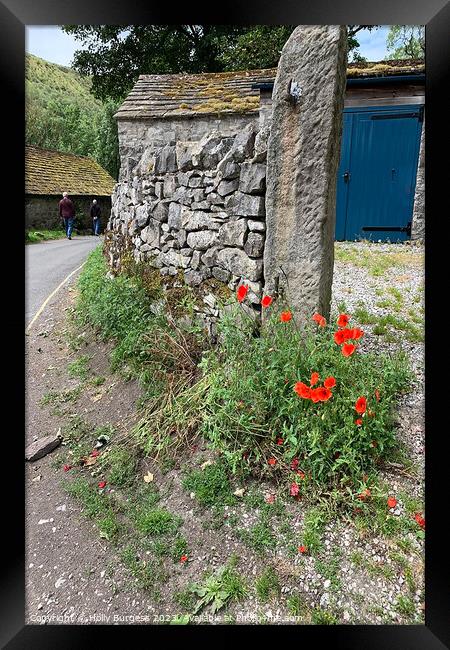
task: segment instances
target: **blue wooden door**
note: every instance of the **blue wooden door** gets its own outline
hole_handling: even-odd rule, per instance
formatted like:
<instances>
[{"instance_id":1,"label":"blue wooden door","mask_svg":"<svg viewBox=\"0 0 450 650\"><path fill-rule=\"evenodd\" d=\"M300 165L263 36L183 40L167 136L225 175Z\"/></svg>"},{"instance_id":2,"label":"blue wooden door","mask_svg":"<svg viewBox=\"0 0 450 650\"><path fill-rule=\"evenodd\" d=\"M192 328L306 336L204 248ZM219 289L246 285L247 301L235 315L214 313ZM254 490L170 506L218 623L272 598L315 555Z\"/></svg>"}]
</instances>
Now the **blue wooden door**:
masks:
<instances>
[{"instance_id":1,"label":"blue wooden door","mask_svg":"<svg viewBox=\"0 0 450 650\"><path fill-rule=\"evenodd\" d=\"M412 215L421 130L422 124L420 106L407 106L364 109L347 109L344 113L344 127L337 190L336 239L353 240L362 239L400 241L409 238Z\"/></svg>"}]
</instances>

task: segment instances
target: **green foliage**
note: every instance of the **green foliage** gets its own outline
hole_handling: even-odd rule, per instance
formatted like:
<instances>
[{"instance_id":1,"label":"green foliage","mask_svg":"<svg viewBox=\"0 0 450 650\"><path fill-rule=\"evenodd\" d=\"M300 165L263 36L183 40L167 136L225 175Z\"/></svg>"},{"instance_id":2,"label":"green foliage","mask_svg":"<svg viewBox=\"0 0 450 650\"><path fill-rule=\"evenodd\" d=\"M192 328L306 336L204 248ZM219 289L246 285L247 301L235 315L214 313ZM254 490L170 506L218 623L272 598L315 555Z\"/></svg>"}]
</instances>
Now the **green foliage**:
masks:
<instances>
[{"instance_id":1,"label":"green foliage","mask_svg":"<svg viewBox=\"0 0 450 650\"><path fill-rule=\"evenodd\" d=\"M83 477L78 477L73 480L64 484L64 488L68 494L80 502L83 508L82 512L87 517L91 519L101 517L98 521L98 525L101 531L118 532L118 525L115 519L115 514L112 502L106 494L101 494L95 486L91 485L89 481Z\"/></svg>"},{"instance_id":2,"label":"green foliage","mask_svg":"<svg viewBox=\"0 0 450 650\"><path fill-rule=\"evenodd\" d=\"M152 446L153 440L147 429L153 426L153 433L161 438L167 422L172 426L164 411L160 409L160 401L177 392L179 386L190 387L197 372L196 361L201 355L205 336L201 333L182 331L173 325L167 305L171 289L164 293L158 271L145 264L135 265L127 262L122 273L113 278L107 276L107 266L100 246L89 255L78 282L79 294L76 307L75 324L82 328L90 324L103 339L113 339L114 345L110 358L111 370L118 371L128 379L137 377L145 389L147 399L160 413L162 421L152 412L147 423L142 424L145 431L141 433L148 452ZM195 393L200 384L192 387ZM173 401L168 399L168 405L172 407ZM194 407L195 402L189 400Z\"/></svg>"},{"instance_id":3,"label":"green foliage","mask_svg":"<svg viewBox=\"0 0 450 650\"><path fill-rule=\"evenodd\" d=\"M101 454L98 461L98 465L107 473L108 482L117 487L125 487L131 485L135 479L136 461L136 457L124 447L111 447Z\"/></svg>"},{"instance_id":4,"label":"green foliage","mask_svg":"<svg viewBox=\"0 0 450 650\"><path fill-rule=\"evenodd\" d=\"M331 581L331 589L338 590L341 586L341 582L339 577L342 552L338 549L335 549L331 557L326 559L316 559L315 563L316 569L322 577Z\"/></svg>"},{"instance_id":5,"label":"green foliage","mask_svg":"<svg viewBox=\"0 0 450 650\"><path fill-rule=\"evenodd\" d=\"M61 230L47 230L35 231L25 230L25 243L36 243L49 240L54 240L63 238L66 236L65 231Z\"/></svg>"},{"instance_id":6,"label":"green foliage","mask_svg":"<svg viewBox=\"0 0 450 650\"><path fill-rule=\"evenodd\" d=\"M235 40L228 39L223 39L222 44L223 49L220 58L224 70L240 70L260 68L273 68L277 66L283 46L294 29L294 25L257 25L239 35Z\"/></svg>"},{"instance_id":7,"label":"green foliage","mask_svg":"<svg viewBox=\"0 0 450 650\"><path fill-rule=\"evenodd\" d=\"M174 515L164 508L157 508L150 510L146 510L144 507L138 510L135 516L135 523L136 527L143 535L158 536L169 534L175 534L182 523L182 519L179 517Z\"/></svg>"},{"instance_id":8,"label":"green foliage","mask_svg":"<svg viewBox=\"0 0 450 650\"><path fill-rule=\"evenodd\" d=\"M397 395L408 387L411 374L404 354L388 355L357 353L346 359L333 339L334 327L314 328L307 325L301 330L295 328L293 322L281 323L277 308L264 326L261 337L254 337L240 314L238 305L221 320L222 353L205 357L202 366L211 384L203 404L204 414L202 431L223 454L234 469L249 467L242 455L249 454L249 461L268 468L267 459L273 455L277 460L277 468L287 468L294 457L300 460L299 467L307 476L300 484L300 489L310 481L322 484L332 481L360 480L361 476L396 447L395 427L393 417ZM313 371L318 371L322 382L328 375L336 378L336 387L332 389L333 397L328 401L315 404L298 396L293 389L296 381L308 383ZM364 416L362 427L355 426L355 402L361 396L366 396L368 408L375 412L375 417ZM374 395L377 388L382 397L379 403ZM280 447L275 442L278 437L284 440Z\"/></svg>"},{"instance_id":9,"label":"green foliage","mask_svg":"<svg viewBox=\"0 0 450 650\"><path fill-rule=\"evenodd\" d=\"M116 179L118 172L118 152L117 127L112 117L118 106L117 102L108 101L103 104L91 94L91 78L81 76L72 69L45 61L31 54L26 54L26 144L34 145L44 148L91 157L98 162Z\"/></svg>"},{"instance_id":10,"label":"green foliage","mask_svg":"<svg viewBox=\"0 0 450 650\"><path fill-rule=\"evenodd\" d=\"M276 544L276 539L270 525L267 521L261 521L248 529L242 529L238 530L238 535L247 545L258 553L263 554L266 549L273 548Z\"/></svg>"},{"instance_id":11,"label":"green foliage","mask_svg":"<svg viewBox=\"0 0 450 650\"><path fill-rule=\"evenodd\" d=\"M396 611L403 615L407 616L411 616L415 612L415 608L414 601L410 598L412 597L400 595L395 603L395 607Z\"/></svg>"},{"instance_id":12,"label":"green foliage","mask_svg":"<svg viewBox=\"0 0 450 650\"><path fill-rule=\"evenodd\" d=\"M98 163L106 170L107 170L114 179L118 178L120 164L117 125L113 116L118 111L119 103L112 100L106 100L99 115L95 141L95 148L93 152L93 156Z\"/></svg>"},{"instance_id":13,"label":"green foliage","mask_svg":"<svg viewBox=\"0 0 450 650\"><path fill-rule=\"evenodd\" d=\"M277 66L282 48L293 30L293 25L266 26L262 25L140 25L65 25L62 30L72 35L86 47L82 50L75 51L73 67L83 75L92 77L92 90L96 97L103 99L112 98L117 101L123 101L140 74L156 74L218 72L230 70L254 69ZM348 43L350 52L360 46L356 35L362 28L377 29L375 25L348 25Z\"/></svg>"},{"instance_id":14,"label":"green foliage","mask_svg":"<svg viewBox=\"0 0 450 650\"><path fill-rule=\"evenodd\" d=\"M117 540L122 531L122 527L119 523L115 517L110 514L109 515L98 520L97 525L98 530L99 528L100 536L103 538L113 542Z\"/></svg>"},{"instance_id":15,"label":"green foliage","mask_svg":"<svg viewBox=\"0 0 450 650\"><path fill-rule=\"evenodd\" d=\"M386 40L386 45L388 52L386 59L424 59L425 55L425 30L424 26L418 25L391 25Z\"/></svg>"},{"instance_id":16,"label":"green foliage","mask_svg":"<svg viewBox=\"0 0 450 650\"><path fill-rule=\"evenodd\" d=\"M159 557L169 556L177 564L180 560L181 556L187 554L188 550L188 544L186 539L180 533L174 538L160 538L153 540L149 548L153 553Z\"/></svg>"},{"instance_id":17,"label":"green foliage","mask_svg":"<svg viewBox=\"0 0 450 650\"><path fill-rule=\"evenodd\" d=\"M309 609L303 598L298 594L292 594L287 600L287 606L289 611L292 616L302 616L306 614Z\"/></svg>"},{"instance_id":18,"label":"green foliage","mask_svg":"<svg viewBox=\"0 0 450 650\"><path fill-rule=\"evenodd\" d=\"M271 597L276 597L280 594L281 588L280 582L278 576L273 568L274 567L268 567L258 578L255 583L256 592L259 600L264 603L268 602Z\"/></svg>"},{"instance_id":19,"label":"green foliage","mask_svg":"<svg viewBox=\"0 0 450 650\"><path fill-rule=\"evenodd\" d=\"M325 527L329 520L329 516L324 508L319 505L309 509L305 515L302 543L307 549L309 553L313 554L319 551L322 547L322 537Z\"/></svg>"},{"instance_id":20,"label":"green foliage","mask_svg":"<svg viewBox=\"0 0 450 650\"><path fill-rule=\"evenodd\" d=\"M90 359L88 355L83 355L68 364L68 373L70 377L77 377L83 380L87 378L89 371L89 359Z\"/></svg>"},{"instance_id":21,"label":"green foliage","mask_svg":"<svg viewBox=\"0 0 450 650\"><path fill-rule=\"evenodd\" d=\"M182 611L187 612L191 611L194 607L197 599L195 595L192 591L190 587L186 587L186 588L179 592L174 595L174 601L181 607Z\"/></svg>"},{"instance_id":22,"label":"green foliage","mask_svg":"<svg viewBox=\"0 0 450 650\"><path fill-rule=\"evenodd\" d=\"M334 615L330 612L319 607L317 607L312 610L311 619L313 624L318 625L337 625L338 621Z\"/></svg>"},{"instance_id":23,"label":"green foliage","mask_svg":"<svg viewBox=\"0 0 450 650\"><path fill-rule=\"evenodd\" d=\"M226 469L223 463L217 462L207 466L203 469L191 471L183 481L183 487L190 492L194 492L196 497L200 504L204 506L232 505L237 501L232 493L232 489Z\"/></svg>"},{"instance_id":24,"label":"green foliage","mask_svg":"<svg viewBox=\"0 0 450 650\"><path fill-rule=\"evenodd\" d=\"M247 593L247 588L243 579L236 570L235 565L235 558L232 558L227 566L223 567L215 574L208 576L203 583L194 583L191 587L191 592L199 597L192 613L196 614L207 605L211 605L211 613L213 614L233 600L241 600Z\"/></svg>"},{"instance_id":25,"label":"green foliage","mask_svg":"<svg viewBox=\"0 0 450 650\"><path fill-rule=\"evenodd\" d=\"M155 561L149 561L140 559L139 555L133 547L129 545L121 552L121 559L130 572L140 585L152 594L155 599L158 599L159 595L157 584L167 579L167 574L161 567L159 562Z\"/></svg>"},{"instance_id":26,"label":"green foliage","mask_svg":"<svg viewBox=\"0 0 450 650\"><path fill-rule=\"evenodd\" d=\"M150 312L151 300L142 287L132 279L121 274L113 279L106 277L106 264L102 254L101 247L97 247L89 256L78 282L79 296L77 307L77 322L82 325L89 323L106 339L111 338L116 340L117 344L111 356L112 370L122 367L126 363L137 368L138 364L146 353L146 347L143 336L151 327L154 318Z\"/></svg>"},{"instance_id":27,"label":"green foliage","mask_svg":"<svg viewBox=\"0 0 450 650\"><path fill-rule=\"evenodd\" d=\"M353 521L356 528L361 531L370 531L376 535L380 535L386 538L394 538L398 536L403 536L409 533L413 533L420 539L422 532L410 513L406 516L395 516L390 513L386 503L387 486L375 486L370 499L366 502L360 503L360 511L354 517Z\"/></svg>"}]
</instances>

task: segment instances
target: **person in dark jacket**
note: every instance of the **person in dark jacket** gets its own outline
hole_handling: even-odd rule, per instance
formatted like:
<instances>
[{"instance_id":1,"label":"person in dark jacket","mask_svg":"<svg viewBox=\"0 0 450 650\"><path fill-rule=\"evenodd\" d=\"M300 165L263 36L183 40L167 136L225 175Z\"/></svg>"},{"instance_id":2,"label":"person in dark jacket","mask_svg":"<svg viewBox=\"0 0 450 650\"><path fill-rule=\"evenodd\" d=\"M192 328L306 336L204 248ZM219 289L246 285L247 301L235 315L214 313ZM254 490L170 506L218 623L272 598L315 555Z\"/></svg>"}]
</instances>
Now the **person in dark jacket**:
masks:
<instances>
[{"instance_id":1,"label":"person in dark jacket","mask_svg":"<svg viewBox=\"0 0 450 650\"><path fill-rule=\"evenodd\" d=\"M93 234L99 237L100 233L101 219L100 220L101 215L101 211L96 199L94 199L91 206L90 210L90 214L92 219L93 227Z\"/></svg>"},{"instance_id":2,"label":"person in dark jacket","mask_svg":"<svg viewBox=\"0 0 450 650\"><path fill-rule=\"evenodd\" d=\"M68 197L68 193L64 191L62 200L60 200L59 205L59 214L63 221L67 237L70 241L72 233L75 215L75 208L73 203Z\"/></svg>"}]
</instances>

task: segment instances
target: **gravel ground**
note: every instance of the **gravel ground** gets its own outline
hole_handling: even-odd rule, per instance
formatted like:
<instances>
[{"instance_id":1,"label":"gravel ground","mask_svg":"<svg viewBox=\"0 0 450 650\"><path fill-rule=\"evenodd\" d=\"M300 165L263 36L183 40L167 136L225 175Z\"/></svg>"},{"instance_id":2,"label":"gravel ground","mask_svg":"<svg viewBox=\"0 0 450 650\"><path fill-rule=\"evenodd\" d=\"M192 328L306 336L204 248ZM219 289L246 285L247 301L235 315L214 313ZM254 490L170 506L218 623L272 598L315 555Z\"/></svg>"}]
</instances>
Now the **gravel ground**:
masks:
<instances>
[{"instance_id":1,"label":"gravel ground","mask_svg":"<svg viewBox=\"0 0 450 650\"><path fill-rule=\"evenodd\" d=\"M70 479L54 461L57 452L27 467L27 622L56 623L112 623L111 615L151 617L143 622L161 622L181 613L173 598L174 593L201 579L202 572L223 566L235 552L239 560L238 570L250 586L246 599L231 604L225 611L237 623L311 623L311 611L328 611L340 624L424 624L423 542L410 532L402 536L407 543L402 565L394 558L399 549L396 540L359 532L351 522L334 519L325 528L322 551L315 556L289 552L289 543L300 539L307 508L291 500L287 505L290 531L282 530L282 521L274 521L274 531L279 543L261 556L245 544L237 533L258 524L261 511L247 502L225 508L224 523L216 529L211 523L211 511L200 507L181 486L185 469L198 466L214 456L199 440L198 450L165 475L148 460L138 467L139 476L151 471L164 496L160 504L183 518L182 531L189 543L189 561L183 565L166 563L171 577L160 586L161 596L157 602L128 575L116 551L80 513L80 506L62 491L61 481ZM363 302L371 315L385 316L390 308L377 305L392 287L402 293L402 302L397 315L406 319L423 308L423 247L358 243L337 244L333 293L333 313L337 314L342 303L351 317ZM381 474L392 494L398 495L398 505L390 511L393 517L403 517L407 506L400 494L422 501L424 456L423 343L408 341L405 331L395 330L394 342L373 333L373 325L361 325L365 332L361 345L362 351L392 351L401 347L408 353L416 375L412 391L402 398L399 409L399 438L407 450L412 468L391 467ZM63 340L64 312L74 297L68 288L27 342L27 427L29 440L56 430L63 423L38 403L47 391L71 387L66 364L76 357ZM139 390L108 373L107 347L93 340L85 350L94 352L93 371L106 377L105 386L111 386L99 402L93 389L70 406L95 426L108 422L119 424L132 415ZM280 579L280 593L266 602L260 601L251 585L268 565L275 569ZM374 276L371 256L399 258L385 272ZM309 612L293 618L289 603L293 596L299 596ZM256 486L259 493L274 493L274 486L264 481ZM407 610L397 605L399 596L409 601ZM214 619L197 622L224 623L223 613ZM355 317L350 324L360 326ZM131 618L123 622L139 622Z\"/></svg>"}]
</instances>

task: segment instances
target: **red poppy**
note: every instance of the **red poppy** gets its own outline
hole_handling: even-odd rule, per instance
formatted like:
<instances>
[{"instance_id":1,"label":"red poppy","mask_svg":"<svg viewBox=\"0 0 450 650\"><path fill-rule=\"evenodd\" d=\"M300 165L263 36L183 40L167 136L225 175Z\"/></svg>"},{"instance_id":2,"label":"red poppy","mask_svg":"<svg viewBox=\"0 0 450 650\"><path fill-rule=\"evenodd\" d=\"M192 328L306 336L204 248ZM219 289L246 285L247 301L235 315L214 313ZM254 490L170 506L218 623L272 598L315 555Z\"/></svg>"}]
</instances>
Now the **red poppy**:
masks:
<instances>
[{"instance_id":1,"label":"red poppy","mask_svg":"<svg viewBox=\"0 0 450 650\"><path fill-rule=\"evenodd\" d=\"M278 438L276 442L277 445L283 445L284 442L282 438Z\"/></svg>"},{"instance_id":2,"label":"red poppy","mask_svg":"<svg viewBox=\"0 0 450 650\"><path fill-rule=\"evenodd\" d=\"M378 389L376 389L375 392L375 396L377 401L381 400L380 399L380 393Z\"/></svg>"},{"instance_id":3,"label":"red poppy","mask_svg":"<svg viewBox=\"0 0 450 650\"><path fill-rule=\"evenodd\" d=\"M357 340L361 338L363 336L364 332L359 328L353 328L351 338Z\"/></svg>"},{"instance_id":4,"label":"red poppy","mask_svg":"<svg viewBox=\"0 0 450 650\"><path fill-rule=\"evenodd\" d=\"M397 504L397 500L394 497L390 496L389 496L387 500L387 504L389 508L395 508Z\"/></svg>"},{"instance_id":5,"label":"red poppy","mask_svg":"<svg viewBox=\"0 0 450 650\"><path fill-rule=\"evenodd\" d=\"M296 470L299 464L299 460L296 458L295 457L292 461L290 466L292 470Z\"/></svg>"},{"instance_id":6,"label":"red poppy","mask_svg":"<svg viewBox=\"0 0 450 650\"><path fill-rule=\"evenodd\" d=\"M63 466L63 470L66 472L69 471L72 467L71 465L66 464Z\"/></svg>"},{"instance_id":7,"label":"red poppy","mask_svg":"<svg viewBox=\"0 0 450 650\"><path fill-rule=\"evenodd\" d=\"M364 500L370 496L371 496L371 492L370 489L366 488L363 492L359 494L357 498L360 500Z\"/></svg>"},{"instance_id":8,"label":"red poppy","mask_svg":"<svg viewBox=\"0 0 450 650\"><path fill-rule=\"evenodd\" d=\"M332 393L328 388L321 386L316 389L317 391L317 395L319 399L319 401L327 401L332 397Z\"/></svg>"},{"instance_id":9,"label":"red poppy","mask_svg":"<svg viewBox=\"0 0 450 650\"><path fill-rule=\"evenodd\" d=\"M351 356L354 352L356 348L357 347L353 344L344 344L342 347L342 352L343 356L347 357Z\"/></svg>"},{"instance_id":10,"label":"red poppy","mask_svg":"<svg viewBox=\"0 0 450 650\"><path fill-rule=\"evenodd\" d=\"M265 498L266 503L270 503L268 504L274 503L276 498L274 494L267 494L265 497Z\"/></svg>"},{"instance_id":11,"label":"red poppy","mask_svg":"<svg viewBox=\"0 0 450 650\"><path fill-rule=\"evenodd\" d=\"M296 382L296 383L293 388L296 393L301 397L305 399L309 399L311 396L311 389L307 385L302 382Z\"/></svg>"},{"instance_id":12,"label":"red poppy","mask_svg":"<svg viewBox=\"0 0 450 650\"><path fill-rule=\"evenodd\" d=\"M366 411L367 405L367 401L365 397L361 396L357 400L355 404L355 409L357 413L362 414Z\"/></svg>"},{"instance_id":13,"label":"red poppy","mask_svg":"<svg viewBox=\"0 0 450 650\"><path fill-rule=\"evenodd\" d=\"M285 311L281 313L280 317L280 321L283 322L287 322L291 320L292 318L292 313L289 311Z\"/></svg>"},{"instance_id":14,"label":"red poppy","mask_svg":"<svg viewBox=\"0 0 450 650\"><path fill-rule=\"evenodd\" d=\"M241 303L245 298L247 294L249 289L248 285L240 285L237 290L237 300Z\"/></svg>"},{"instance_id":15,"label":"red poppy","mask_svg":"<svg viewBox=\"0 0 450 650\"><path fill-rule=\"evenodd\" d=\"M307 553L307 548L303 545L299 546L298 549L299 553L303 554Z\"/></svg>"},{"instance_id":16,"label":"red poppy","mask_svg":"<svg viewBox=\"0 0 450 650\"><path fill-rule=\"evenodd\" d=\"M359 418L355 420L355 424L359 426L361 426L363 424L363 420L360 418Z\"/></svg>"},{"instance_id":17,"label":"red poppy","mask_svg":"<svg viewBox=\"0 0 450 650\"><path fill-rule=\"evenodd\" d=\"M269 458L267 462L268 462L268 464L272 466L276 465L277 461L275 458L271 457L272 458Z\"/></svg>"},{"instance_id":18,"label":"red poppy","mask_svg":"<svg viewBox=\"0 0 450 650\"><path fill-rule=\"evenodd\" d=\"M293 482L290 487L290 495L293 496L297 496L299 493L299 487L297 483L295 482Z\"/></svg>"},{"instance_id":19,"label":"red poppy","mask_svg":"<svg viewBox=\"0 0 450 650\"><path fill-rule=\"evenodd\" d=\"M261 301L261 305L264 307L269 307L271 304L273 300L273 298L269 296L264 296Z\"/></svg>"},{"instance_id":20,"label":"red poppy","mask_svg":"<svg viewBox=\"0 0 450 650\"><path fill-rule=\"evenodd\" d=\"M311 389L311 395L310 397L313 402L316 403L322 400L321 399L321 398L318 391L321 389Z\"/></svg>"},{"instance_id":21,"label":"red poppy","mask_svg":"<svg viewBox=\"0 0 450 650\"><path fill-rule=\"evenodd\" d=\"M91 457L98 457L100 454L100 452L96 449L95 449L90 453Z\"/></svg>"},{"instance_id":22,"label":"red poppy","mask_svg":"<svg viewBox=\"0 0 450 650\"><path fill-rule=\"evenodd\" d=\"M324 381L324 385L325 387L330 389L334 387L336 385L336 381L334 377L330 376L331 377L327 377Z\"/></svg>"},{"instance_id":23,"label":"red poppy","mask_svg":"<svg viewBox=\"0 0 450 650\"><path fill-rule=\"evenodd\" d=\"M415 513L414 518L415 520L422 529L425 529L425 519L423 518L421 513Z\"/></svg>"},{"instance_id":24,"label":"red poppy","mask_svg":"<svg viewBox=\"0 0 450 650\"><path fill-rule=\"evenodd\" d=\"M313 386L318 382L319 378L319 373L315 372L311 373L310 386Z\"/></svg>"},{"instance_id":25,"label":"red poppy","mask_svg":"<svg viewBox=\"0 0 450 650\"><path fill-rule=\"evenodd\" d=\"M321 315L317 313L311 318L321 327L325 327L326 325L326 319Z\"/></svg>"},{"instance_id":26,"label":"red poppy","mask_svg":"<svg viewBox=\"0 0 450 650\"><path fill-rule=\"evenodd\" d=\"M353 335L353 330L351 329L346 328L341 330L339 331L341 331L343 335L345 340L348 340L354 338Z\"/></svg>"},{"instance_id":27,"label":"red poppy","mask_svg":"<svg viewBox=\"0 0 450 650\"><path fill-rule=\"evenodd\" d=\"M98 487L101 489L105 488L107 484L106 481L101 481L98 483Z\"/></svg>"},{"instance_id":28,"label":"red poppy","mask_svg":"<svg viewBox=\"0 0 450 650\"><path fill-rule=\"evenodd\" d=\"M184 563L188 560L188 556L186 555L182 555L180 558L180 562L183 563Z\"/></svg>"},{"instance_id":29,"label":"red poppy","mask_svg":"<svg viewBox=\"0 0 450 650\"><path fill-rule=\"evenodd\" d=\"M339 330L334 333L334 340L336 344L340 345L344 343L345 341L345 337L343 331L344 330Z\"/></svg>"},{"instance_id":30,"label":"red poppy","mask_svg":"<svg viewBox=\"0 0 450 650\"><path fill-rule=\"evenodd\" d=\"M347 327L350 318L348 315L344 314L340 314L337 320L337 323L338 327L343 328Z\"/></svg>"}]
</instances>

